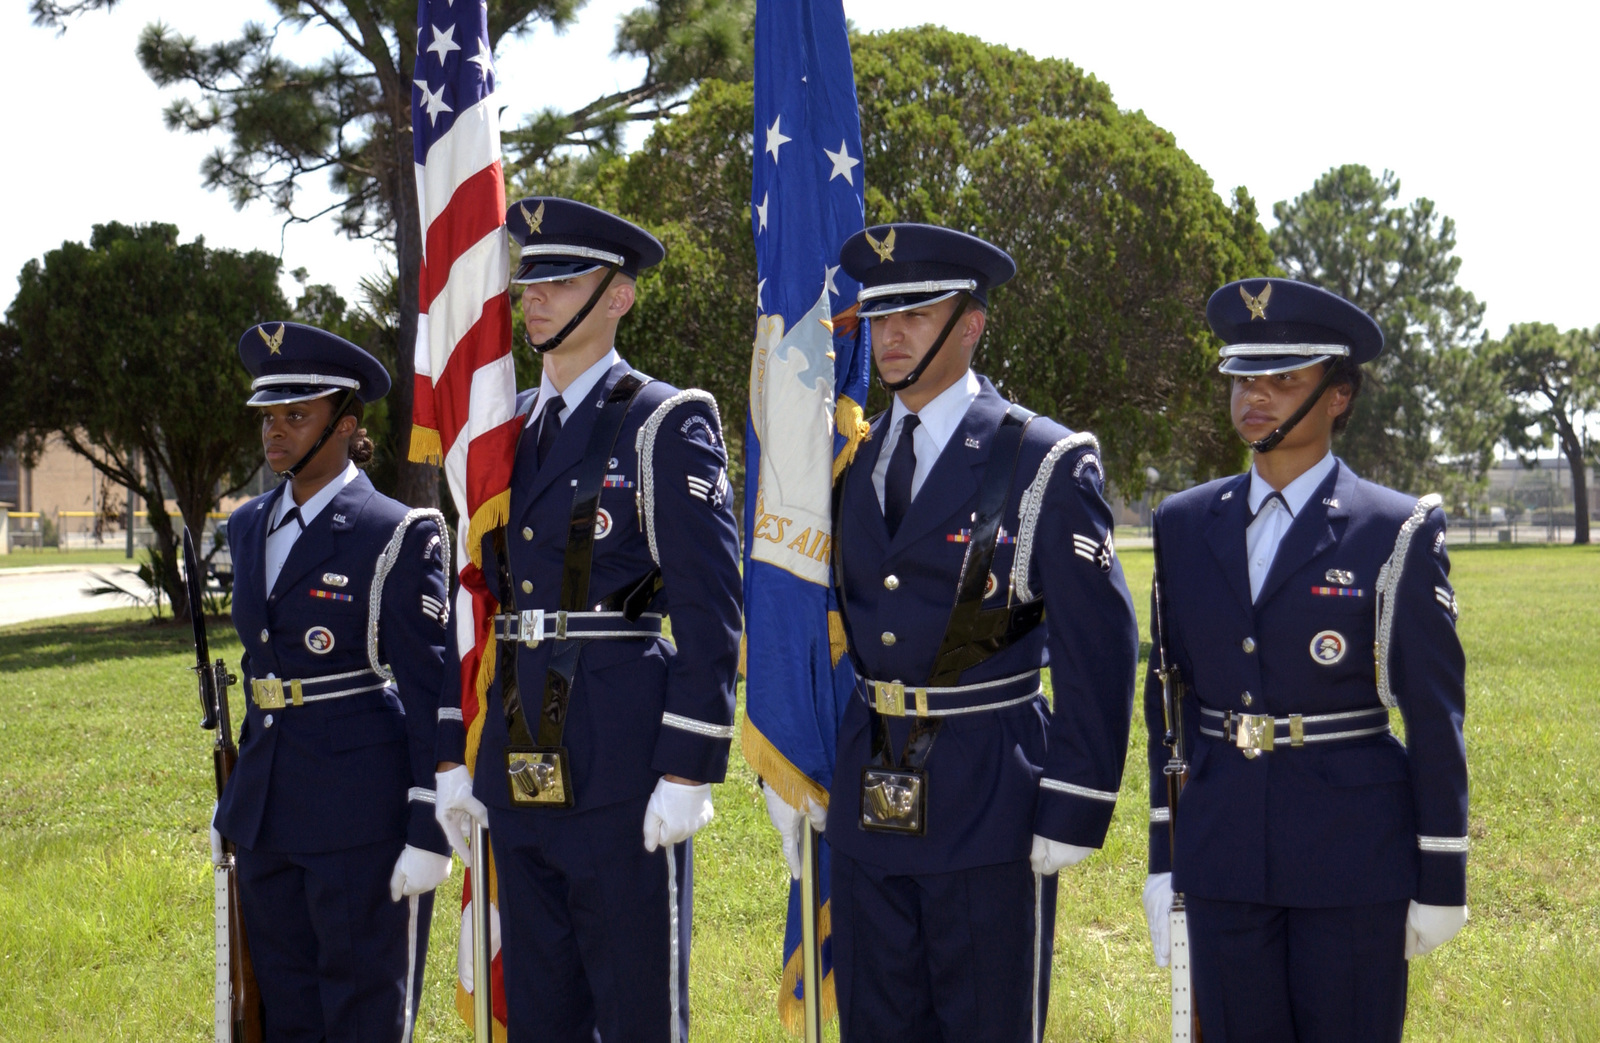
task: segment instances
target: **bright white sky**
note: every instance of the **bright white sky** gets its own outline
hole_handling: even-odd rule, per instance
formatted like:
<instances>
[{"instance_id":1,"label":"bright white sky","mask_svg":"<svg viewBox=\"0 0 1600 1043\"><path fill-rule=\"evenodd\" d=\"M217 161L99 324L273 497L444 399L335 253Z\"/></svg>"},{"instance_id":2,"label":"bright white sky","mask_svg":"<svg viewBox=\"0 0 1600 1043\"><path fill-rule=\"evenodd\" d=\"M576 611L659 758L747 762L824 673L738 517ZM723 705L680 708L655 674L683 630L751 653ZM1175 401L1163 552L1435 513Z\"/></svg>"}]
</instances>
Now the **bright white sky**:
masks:
<instances>
[{"instance_id":1,"label":"bright white sky","mask_svg":"<svg viewBox=\"0 0 1600 1043\"><path fill-rule=\"evenodd\" d=\"M1600 195L1594 177L1600 154L1600 100L1590 50L1600 35L1600 4L1527 1L1511 4L1354 0L1327 4L1045 0L846 0L847 14L865 31L932 22L1034 53L1070 60L1110 85L1117 103L1169 129L1224 193L1244 184L1270 223L1271 203L1298 195L1331 166L1352 161L1398 173L1405 197L1428 196L1457 223L1462 284L1488 303L1488 330L1499 335L1512 322L1546 320L1564 328L1600 324L1595 243L1600 242ZM200 159L223 141L168 132L160 111L177 92L157 90L140 69L133 51L140 28L157 17L206 43L235 35L245 18L271 20L264 0L124 0L114 13L85 16L60 37L31 26L22 0L11 0L0 20L11 58L11 82L43 88L13 108L0 184L11 206L0 223L0 306L10 302L21 265L67 239L86 240L97 221L169 221L219 247L282 251L286 271L304 265L314 281L334 282L352 299L357 281L380 263L371 244L343 241L327 219L281 232L281 219L263 202L235 212L225 196L200 188ZM508 119L547 105L570 108L637 81L637 68L609 58L616 18L640 0L590 0L575 26L559 39L546 28L504 46L497 59ZM327 29L287 39L289 54L306 58L327 50ZM319 186L304 197L308 213L333 199Z\"/></svg>"}]
</instances>

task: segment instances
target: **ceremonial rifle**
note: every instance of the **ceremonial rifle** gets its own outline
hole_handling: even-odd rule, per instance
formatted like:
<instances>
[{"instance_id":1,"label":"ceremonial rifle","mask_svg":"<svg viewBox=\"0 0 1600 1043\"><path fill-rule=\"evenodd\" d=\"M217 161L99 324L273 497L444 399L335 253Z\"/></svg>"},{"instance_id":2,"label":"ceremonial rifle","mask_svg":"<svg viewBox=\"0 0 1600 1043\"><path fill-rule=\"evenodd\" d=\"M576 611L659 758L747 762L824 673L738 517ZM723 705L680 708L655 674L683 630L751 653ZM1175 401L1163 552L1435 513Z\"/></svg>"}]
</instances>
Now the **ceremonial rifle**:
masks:
<instances>
[{"instance_id":1,"label":"ceremonial rifle","mask_svg":"<svg viewBox=\"0 0 1600 1043\"><path fill-rule=\"evenodd\" d=\"M234 843L223 838L221 862L214 867L215 923L215 998L214 1021L216 1043L262 1043L263 1023L260 996L252 965L239 906ZM182 536L189 609L194 630L198 691L202 712L201 728L217 733L213 751L215 790L219 801L239 757L232 733L227 688L237 682L221 658L210 662L203 603L204 571L187 526Z\"/></svg>"},{"instance_id":2,"label":"ceremonial rifle","mask_svg":"<svg viewBox=\"0 0 1600 1043\"><path fill-rule=\"evenodd\" d=\"M1186 755L1182 718L1183 680L1175 664L1169 662L1162 608L1159 547L1152 524L1152 538L1154 554L1153 589L1154 613L1153 626L1158 679L1161 685L1165 731L1163 743L1169 749L1169 760L1163 771L1166 783L1168 807L1169 863L1175 858L1178 797L1188 777L1189 767ZM1171 1040L1175 1043L1200 1043L1201 1035L1197 1009L1193 1000L1186 909L1183 895L1174 890L1169 917L1172 1015Z\"/></svg>"}]
</instances>

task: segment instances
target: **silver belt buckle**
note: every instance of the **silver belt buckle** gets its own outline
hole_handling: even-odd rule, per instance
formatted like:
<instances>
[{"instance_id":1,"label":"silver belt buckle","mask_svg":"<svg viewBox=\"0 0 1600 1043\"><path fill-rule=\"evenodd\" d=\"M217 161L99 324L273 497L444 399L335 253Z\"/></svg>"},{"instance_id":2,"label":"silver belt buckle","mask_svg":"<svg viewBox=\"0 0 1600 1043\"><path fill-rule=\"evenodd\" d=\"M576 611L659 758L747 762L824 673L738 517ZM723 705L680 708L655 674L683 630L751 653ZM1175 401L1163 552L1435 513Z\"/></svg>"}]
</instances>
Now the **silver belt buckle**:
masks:
<instances>
[{"instance_id":1,"label":"silver belt buckle","mask_svg":"<svg viewBox=\"0 0 1600 1043\"><path fill-rule=\"evenodd\" d=\"M517 640L530 648L536 647L544 637L544 610L540 609L521 611L519 615L519 627L517 635Z\"/></svg>"},{"instance_id":2,"label":"silver belt buckle","mask_svg":"<svg viewBox=\"0 0 1600 1043\"><path fill-rule=\"evenodd\" d=\"M1255 759L1261 752L1273 750L1274 745L1274 735L1275 725L1274 718L1270 715L1237 714L1236 719L1235 741L1237 747L1242 750L1246 758Z\"/></svg>"}]
</instances>

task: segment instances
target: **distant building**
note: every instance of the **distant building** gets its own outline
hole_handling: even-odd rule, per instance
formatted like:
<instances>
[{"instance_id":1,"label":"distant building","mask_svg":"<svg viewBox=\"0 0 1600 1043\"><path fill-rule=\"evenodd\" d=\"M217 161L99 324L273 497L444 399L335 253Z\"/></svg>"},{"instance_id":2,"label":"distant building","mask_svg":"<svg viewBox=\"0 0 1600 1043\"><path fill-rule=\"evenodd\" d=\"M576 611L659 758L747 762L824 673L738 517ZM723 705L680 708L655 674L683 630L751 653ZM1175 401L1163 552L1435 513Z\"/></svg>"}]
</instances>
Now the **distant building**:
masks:
<instances>
[{"instance_id":1,"label":"distant building","mask_svg":"<svg viewBox=\"0 0 1600 1043\"><path fill-rule=\"evenodd\" d=\"M1514 505L1521 508L1527 515L1545 518L1553 506L1557 519L1566 518L1569 525L1574 515L1573 486L1570 468L1565 456L1539 457L1526 467L1518 458L1499 460L1488 472L1489 487L1486 496L1489 505L1504 508ZM1600 484L1596 480L1596 468L1592 465L1586 469L1588 512L1592 519L1600 515Z\"/></svg>"},{"instance_id":2,"label":"distant building","mask_svg":"<svg viewBox=\"0 0 1600 1043\"><path fill-rule=\"evenodd\" d=\"M55 534L59 546L118 546L124 544L128 491L104 476L92 463L71 450L58 436L51 436L35 467L24 466L13 446L0 450L0 504L9 504L12 514L10 529L13 546L39 546L46 530ZM259 470L245 489L224 499L219 510L226 512L270 486ZM150 532L142 501L136 503L135 540L142 545L148 541ZM177 516L176 502L169 496L164 501L169 514ZM37 519L26 516L37 512Z\"/></svg>"}]
</instances>

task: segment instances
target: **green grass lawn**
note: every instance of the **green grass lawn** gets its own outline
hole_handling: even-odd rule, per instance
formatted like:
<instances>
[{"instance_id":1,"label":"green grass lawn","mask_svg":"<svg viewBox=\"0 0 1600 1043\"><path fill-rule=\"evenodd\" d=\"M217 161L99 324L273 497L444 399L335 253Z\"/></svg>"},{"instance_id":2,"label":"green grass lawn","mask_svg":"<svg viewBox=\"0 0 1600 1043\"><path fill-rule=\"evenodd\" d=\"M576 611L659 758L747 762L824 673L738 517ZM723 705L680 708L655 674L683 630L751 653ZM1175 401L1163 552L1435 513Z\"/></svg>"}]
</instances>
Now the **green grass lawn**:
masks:
<instances>
[{"instance_id":1,"label":"green grass lawn","mask_svg":"<svg viewBox=\"0 0 1600 1043\"><path fill-rule=\"evenodd\" d=\"M198 730L186 627L150 624L140 610L118 610L0 630L0 1040L210 1040L211 881L205 830L211 804L209 737ZM1600 548L1488 548L1454 552L1469 668L1468 738L1473 786L1470 924L1457 940L1413 965L1408 1040L1600 1040L1600 696L1595 677ZM786 1040L775 1015L786 873L752 776L736 751L728 782L718 788L716 821L698 838L693 997L696 1040ZM1144 739L1136 727L1123 795L1104 851L1062 876L1049 1040L1164 1040L1167 977L1150 962L1139 898L1145 872ZM453 1012L453 985L460 873L439 896L417 1041L468 1041L471 1034ZM1150 553L1135 550L1123 555L1138 604L1148 588ZM213 650L236 659L232 633Z\"/></svg>"},{"instance_id":2,"label":"green grass lawn","mask_svg":"<svg viewBox=\"0 0 1600 1043\"><path fill-rule=\"evenodd\" d=\"M17 548L4 555L0 555L0 569L21 568L47 566L80 566L87 565L120 564L133 568L146 559L143 550L136 550L134 559L127 558L124 547L119 544L115 547L62 551L55 548L34 549L30 548Z\"/></svg>"}]
</instances>

